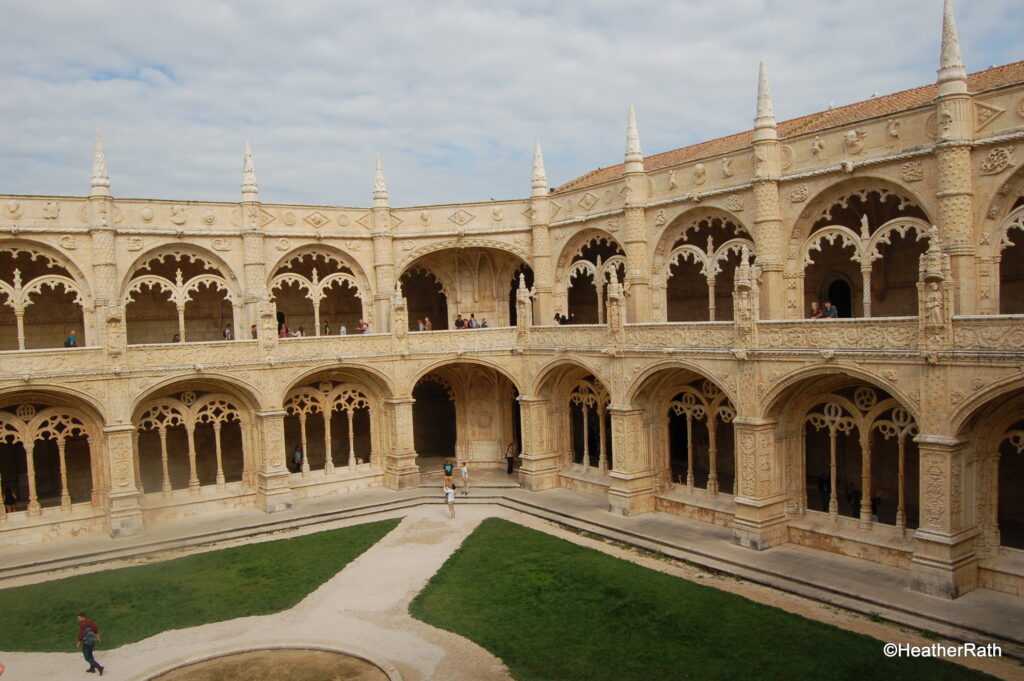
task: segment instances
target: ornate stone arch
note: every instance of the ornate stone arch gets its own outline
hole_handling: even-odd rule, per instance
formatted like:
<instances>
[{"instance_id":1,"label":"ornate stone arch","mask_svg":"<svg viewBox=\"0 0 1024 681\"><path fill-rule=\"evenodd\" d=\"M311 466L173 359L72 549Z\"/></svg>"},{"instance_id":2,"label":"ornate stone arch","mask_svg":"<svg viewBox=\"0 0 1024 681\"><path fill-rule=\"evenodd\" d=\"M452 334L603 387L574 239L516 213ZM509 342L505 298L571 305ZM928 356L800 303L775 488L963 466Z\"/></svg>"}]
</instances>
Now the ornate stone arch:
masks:
<instances>
[{"instance_id":1,"label":"ornate stone arch","mask_svg":"<svg viewBox=\"0 0 1024 681\"><path fill-rule=\"evenodd\" d=\"M204 247L189 243L178 242L154 247L137 257L127 269L120 287L120 300L125 299L132 282L138 272L148 269L148 265L156 261L164 262L169 258L175 260L187 259L193 263L199 262L204 264L206 269L216 270L235 300L241 298L242 293L240 288L238 275L228 263L214 252Z\"/></svg>"},{"instance_id":2,"label":"ornate stone arch","mask_svg":"<svg viewBox=\"0 0 1024 681\"><path fill-rule=\"evenodd\" d=\"M357 259L349 253L339 248L325 244L309 244L294 249L281 256L268 270L268 277L267 282L268 290L280 269L308 256L320 256L331 262L335 262L341 268L348 268L352 273L356 288L369 298L373 295L373 282Z\"/></svg>"},{"instance_id":3,"label":"ornate stone arch","mask_svg":"<svg viewBox=\"0 0 1024 681\"><path fill-rule=\"evenodd\" d=\"M396 278L400 278L408 267L422 257L442 250L471 248L494 249L506 252L514 255L524 262L529 263L530 257L526 250L514 243L500 240L472 237L461 237L456 239L441 241L426 245L414 250L407 255L396 269L398 273Z\"/></svg>"},{"instance_id":4,"label":"ornate stone arch","mask_svg":"<svg viewBox=\"0 0 1024 681\"><path fill-rule=\"evenodd\" d=\"M677 214L671 217L648 254L650 259L652 279L664 284L665 270L676 242L688 236L691 231L696 234L700 231L702 222L712 223L711 221L720 220L724 223L732 223L738 233L737 238L742 238L744 234L751 243L751 251L756 253L750 231L744 222L732 212L717 207L679 208ZM702 244L693 243L698 249Z\"/></svg>"}]
</instances>

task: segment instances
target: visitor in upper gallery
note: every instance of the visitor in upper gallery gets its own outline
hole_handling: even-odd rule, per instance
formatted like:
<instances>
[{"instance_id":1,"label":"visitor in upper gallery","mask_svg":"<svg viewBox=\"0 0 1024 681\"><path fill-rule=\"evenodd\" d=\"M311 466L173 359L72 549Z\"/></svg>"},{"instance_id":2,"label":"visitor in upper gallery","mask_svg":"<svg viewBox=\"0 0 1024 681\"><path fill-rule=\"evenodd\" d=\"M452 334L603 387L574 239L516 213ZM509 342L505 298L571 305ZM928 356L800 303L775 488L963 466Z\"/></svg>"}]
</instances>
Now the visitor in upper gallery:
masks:
<instances>
[{"instance_id":1,"label":"visitor in upper gallery","mask_svg":"<svg viewBox=\"0 0 1024 681\"><path fill-rule=\"evenodd\" d=\"M291 336L286 323L282 323L279 328L279 338L287 338Z\"/></svg>"},{"instance_id":2,"label":"visitor in upper gallery","mask_svg":"<svg viewBox=\"0 0 1024 681\"><path fill-rule=\"evenodd\" d=\"M468 322L468 328L473 329L481 328L478 321L475 317L475 313L471 313L470 318Z\"/></svg>"},{"instance_id":3,"label":"visitor in upper gallery","mask_svg":"<svg viewBox=\"0 0 1024 681\"><path fill-rule=\"evenodd\" d=\"M466 323L461 314L458 314L456 319L454 323L455 328L460 330L466 328Z\"/></svg>"},{"instance_id":4,"label":"visitor in upper gallery","mask_svg":"<svg viewBox=\"0 0 1024 681\"><path fill-rule=\"evenodd\" d=\"M811 302L810 310L809 319L820 319L824 317L824 311L816 300Z\"/></svg>"},{"instance_id":5,"label":"visitor in upper gallery","mask_svg":"<svg viewBox=\"0 0 1024 681\"><path fill-rule=\"evenodd\" d=\"M833 319L838 318L838 310L832 305L830 300L826 299L824 302L823 318L829 319Z\"/></svg>"},{"instance_id":6,"label":"visitor in upper gallery","mask_svg":"<svg viewBox=\"0 0 1024 681\"><path fill-rule=\"evenodd\" d=\"M171 343L180 343L181 341L180 336L178 333L174 333L171 340Z\"/></svg>"},{"instance_id":7,"label":"visitor in upper gallery","mask_svg":"<svg viewBox=\"0 0 1024 681\"><path fill-rule=\"evenodd\" d=\"M329 324L330 323L325 321L324 326L323 335L327 336L332 334L331 333L331 329Z\"/></svg>"},{"instance_id":8,"label":"visitor in upper gallery","mask_svg":"<svg viewBox=\"0 0 1024 681\"><path fill-rule=\"evenodd\" d=\"M66 339L64 343L64 347L77 347L77 342L76 331L73 330Z\"/></svg>"},{"instance_id":9,"label":"visitor in upper gallery","mask_svg":"<svg viewBox=\"0 0 1024 681\"><path fill-rule=\"evenodd\" d=\"M346 324L342 323L340 324L339 325L338 334L341 335L347 335L347 329Z\"/></svg>"},{"instance_id":10,"label":"visitor in upper gallery","mask_svg":"<svg viewBox=\"0 0 1024 681\"><path fill-rule=\"evenodd\" d=\"M486 328L488 327L488 323L486 319L487 318L483 318L480 324L480 328Z\"/></svg>"},{"instance_id":11,"label":"visitor in upper gallery","mask_svg":"<svg viewBox=\"0 0 1024 681\"><path fill-rule=\"evenodd\" d=\"M432 323L429 317L425 317L424 320L424 326L426 331L431 331L432 329Z\"/></svg>"},{"instance_id":12,"label":"visitor in upper gallery","mask_svg":"<svg viewBox=\"0 0 1024 681\"><path fill-rule=\"evenodd\" d=\"M418 321L417 319L417 326L419 331L425 331L426 329L425 323L423 319L419 319Z\"/></svg>"},{"instance_id":13,"label":"visitor in upper gallery","mask_svg":"<svg viewBox=\"0 0 1024 681\"><path fill-rule=\"evenodd\" d=\"M257 327L255 324L251 325L251 338L253 339L257 339Z\"/></svg>"}]
</instances>

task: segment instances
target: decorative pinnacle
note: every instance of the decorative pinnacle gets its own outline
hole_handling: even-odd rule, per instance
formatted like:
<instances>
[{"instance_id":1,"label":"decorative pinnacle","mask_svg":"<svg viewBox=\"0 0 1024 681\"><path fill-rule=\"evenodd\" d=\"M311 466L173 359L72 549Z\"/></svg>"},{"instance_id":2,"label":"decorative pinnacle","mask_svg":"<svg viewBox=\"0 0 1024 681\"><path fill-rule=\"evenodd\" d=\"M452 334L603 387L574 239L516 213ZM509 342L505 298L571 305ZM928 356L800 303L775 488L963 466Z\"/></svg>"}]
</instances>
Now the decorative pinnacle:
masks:
<instances>
[{"instance_id":1,"label":"decorative pinnacle","mask_svg":"<svg viewBox=\"0 0 1024 681\"><path fill-rule=\"evenodd\" d=\"M92 170L91 185L92 189L91 196L110 196L110 185L100 131L97 129L95 137L93 166Z\"/></svg>"},{"instance_id":2,"label":"decorative pinnacle","mask_svg":"<svg viewBox=\"0 0 1024 681\"><path fill-rule=\"evenodd\" d=\"M953 10L952 0L945 0L944 7L942 36L940 58L940 67L938 71L939 94L967 93L966 70L962 59Z\"/></svg>"},{"instance_id":3,"label":"decorative pinnacle","mask_svg":"<svg viewBox=\"0 0 1024 681\"><path fill-rule=\"evenodd\" d=\"M532 181L531 185L532 189L532 196L547 196L549 191L540 140L538 138L535 142Z\"/></svg>"},{"instance_id":4,"label":"decorative pinnacle","mask_svg":"<svg viewBox=\"0 0 1024 681\"><path fill-rule=\"evenodd\" d=\"M245 141L242 189L242 201L259 201L258 190L258 186L256 182L253 158L250 141Z\"/></svg>"},{"instance_id":5,"label":"decorative pinnacle","mask_svg":"<svg viewBox=\"0 0 1024 681\"><path fill-rule=\"evenodd\" d=\"M376 205L383 206L388 206L388 193L385 182L381 157L379 152L376 157L376 167L373 194L373 198Z\"/></svg>"},{"instance_id":6,"label":"decorative pinnacle","mask_svg":"<svg viewBox=\"0 0 1024 681\"><path fill-rule=\"evenodd\" d=\"M777 139L775 115L768 81L766 66L762 60L759 65L759 72L757 92L756 116L754 120L755 140L768 139Z\"/></svg>"},{"instance_id":7,"label":"decorative pinnacle","mask_svg":"<svg viewBox=\"0 0 1024 681\"><path fill-rule=\"evenodd\" d=\"M624 174L644 172L642 151L641 150L634 106L630 105L628 110L627 139L626 151L624 159L625 163Z\"/></svg>"}]
</instances>

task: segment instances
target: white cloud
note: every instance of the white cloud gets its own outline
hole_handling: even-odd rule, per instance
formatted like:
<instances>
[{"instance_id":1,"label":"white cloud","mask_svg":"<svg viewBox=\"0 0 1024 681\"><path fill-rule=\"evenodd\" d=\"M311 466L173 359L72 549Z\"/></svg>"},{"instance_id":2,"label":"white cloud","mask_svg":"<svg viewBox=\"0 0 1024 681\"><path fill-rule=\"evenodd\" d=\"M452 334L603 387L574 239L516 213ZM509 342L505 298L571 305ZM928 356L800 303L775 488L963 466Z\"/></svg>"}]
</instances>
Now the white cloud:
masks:
<instances>
[{"instance_id":1,"label":"white cloud","mask_svg":"<svg viewBox=\"0 0 1024 681\"><path fill-rule=\"evenodd\" d=\"M779 120L933 81L941 22L941 0L806 3L801 0L566 2L317 2L5 2L5 43L0 59L5 95L0 101L0 193L80 194L87 192L93 129L102 128L114 192L118 196L237 201L243 142L252 139L262 200L269 202L368 205L376 151L382 152L393 205L407 205L528 196L532 140L541 137L551 184L559 184L589 170L622 161L626 106L637 105L643 149L648 154L747 129L752 123L757 61L767 60ZM972 71L1021 58L1024 12L1014 0L961 0L956 10L965 60Z\"/></svg>"}]
</instances>

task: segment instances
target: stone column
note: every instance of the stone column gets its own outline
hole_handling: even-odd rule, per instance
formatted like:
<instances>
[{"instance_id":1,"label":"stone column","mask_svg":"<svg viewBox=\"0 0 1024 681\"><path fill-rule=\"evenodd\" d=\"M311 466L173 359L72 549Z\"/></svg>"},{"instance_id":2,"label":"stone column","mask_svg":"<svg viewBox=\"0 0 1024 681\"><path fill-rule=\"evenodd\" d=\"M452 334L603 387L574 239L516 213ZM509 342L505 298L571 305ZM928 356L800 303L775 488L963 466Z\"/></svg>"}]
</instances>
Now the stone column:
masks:
<instances>
[{"instance_id":1,"label":"stone column","mask_svg":"<svg viewBox=\"0 0 1024 681\"><path fill-rule=\"evenodd\" d=\"M392 293L395 289L395 278L392 243L391 221L388 194L384 178L381 159L378 153L377 159L373 195L374 206L371 210L371 235L373 243L373 262L376 289L373 295L373 309L374 317L372 330L376 332L388 332L391 319L390 305Z\"/></svg>"},{"instance_id":2,"label":"stone column","mask_svg":"<svg viewBox=\"0 0 1024 681\"><path fill-rule=\"evenodd\" d=\"M973 314L977 313L975 260L977 240L974 235L972 174L970 153L973 137L974 107L972 98L968 91L966 71L962 61L951 2L945 5L937 95L935 99L938 139L935 148L938 171L936 196L939 210L939 226L946 252L950 255L953 279L957 283L955 314Z\"/></svg>"},{"instance_id":3,"label":"stone column","mask_svg":"<svg viewBox=\"0 0 1024 681\"><path fill-rule=\"evenodd\" d=\"M289 510L293 504L286 461L284 433L284 418L287 413L283 410L256 411L256 423L261 445L257 475L257 494L258 506L267 513Z\"/></svg>"},{"instance_id":4,"label":"stone column","mask_svg":"<svg viewBox=\"0 0 1024 681\"><path fill-rule=\"evenodd\" d=\"M765 66L763 61L760 65L753 143L754 225L754 235L757 251L757 261L762 271L761 294L761 310L766 319L782 319L785 315L785 284L783 275L785 267L787 235L784 231L780 213L778 183L781 176L781 145L778 140L775 120Z\"/></svg>"},{"instance_id":5,"label":"stone column","mask_svg":"<svg viewBox=\"0 0 1024 681\"><path fill-rule=\"evenodd\" d=\"M736 500L737 509L733 524L733 543L750 548L761 550L786 542L788 537L785 513L786 498L783 485L784 457L775 440L776 422L767 419L738 417L733 420L738 464L736 472L737 488Z\"/></svg>"},{"instance_id":6,"label":"stone column","mask_svg":"<svg viewBox=\"0 0 1024 681\"><path fill-rule=\"evenodd\" d=\"M529 396L519 396L522 442L520 477L521 486L534 492L558 487L558 456L552 444L551 431L553 424L549 416L551 407L549 399Z\"/></svg>"},{"instance_id":7,"label":"stone column","mask_svg":"<svg viewBox=\"0 0 1024 681\"><path fill-rule=\"evenodd\" d=\"M608 410L611 416L613 455L612 485L609 491L609 511L620 515L631 516L653 511L655 507L656 474L653 467L645 423L645 410L630 407L610 406Z\"/></svg>"},{"instance_id":8,"label":"stone column","mask_svg":"<svg viewBox=\"0 0 1024 681\"><path fill-rule=\"evenodd\" d=\"M975 552L975 538L978 532L973 503L975 477L974 464L968 460L965 443L946 436L923 434L914 439L920 447L920 509L919 528L915 534L917 549L911 560L911 586L914 590L949 599L955 598L974 589L978 584L978 558Z\"/></svg>"},{"instance_id":9,"label":"stone column","mask_svg":"<svg viewBox=\"0 0 1024 681\"><path fill-rule=\"evenodd\" d=\"M137 459L134 449L136 440L134 426L129 423L105 427L107 468L110 472L110 486L106 501L108 533L114 538L138 535L144 533L144 525L141 504L141 494L136 484L138 473L135 467ZM90 446L90 451L99 456L99 448Z\"/></svg>"},{"instance_id":10,"label":"stone column","mask_svg":"<svg viewBox=\"0 0 1024 681\"><path fill-rule=\"evenodd\" d=\"M268 333L261 319L261 303L267 300L264 240L260 217L261 209L251 146L248 140L245 145L241 202L239 206L240 222L242 226L244 282L242 303L245 310L244 319L234 319L235 339L251 339L251 325L256 324L260 336ZM276 322L274 326L276 337Z\"/></svg>"},{"instance_id":11,"label":"stone column","mask_svg":"<svg viewBox=\"0 0 1024 681\"><path fill-rule=\"evenodd\" d=\"M531 185L531 194L529 214L532 238L531 265L533 272L533 311L531 324L547 325L552 323L555 307L553 293L554 277L549 229L551 212L549 192L539 139L535 144L533 173Z\"/></svg>"},{"instance_id":12,"label":"stone column","mask_svg":"<svg viewBox=\"0 0 1024 681\"><path fill-rule=\"evenodd\" d=\"M625 231L624 242L627 264L626 272L627 304L627 321L635 323L651 321L650 274L647 258L647 241L645 207L648 196L648 181L645 173L634 108L630 106L628 111L627 142L623 175L625 179L626 191L624 213ZM602 296L598 282L598 298Z\"/></svg>"},{"instance_id":13,"label":"stone column","mask_svg":"<svg viewBox=\"0 0 1024 681\"><path fill-rule=\"evenodd\" d=\"M420 484L420 473L416 460L417 454L414 447L413 406L415 399L410 395L385 400L388 409L392 412L390 421L391 431L391 451L385 454L384 471L384 485L390 489L397 490L416 487Z\"/></svg>"},{"instance_id":14,"label":"stone column","mask_svg":"<svg viewBox=\"0 0 1024 681\"><path fill-rule=\"evenodd\" d=\"M116 244L113 216L114 209L101 138L97 130L95 145L93 170L89 200L90 228L94 290L93 295L94 315L85 314L84 345L96 346L102 343L108 357L118 357L123 355L126 343L125 321L118 292Z\"/></svg>"}]
</instances>

